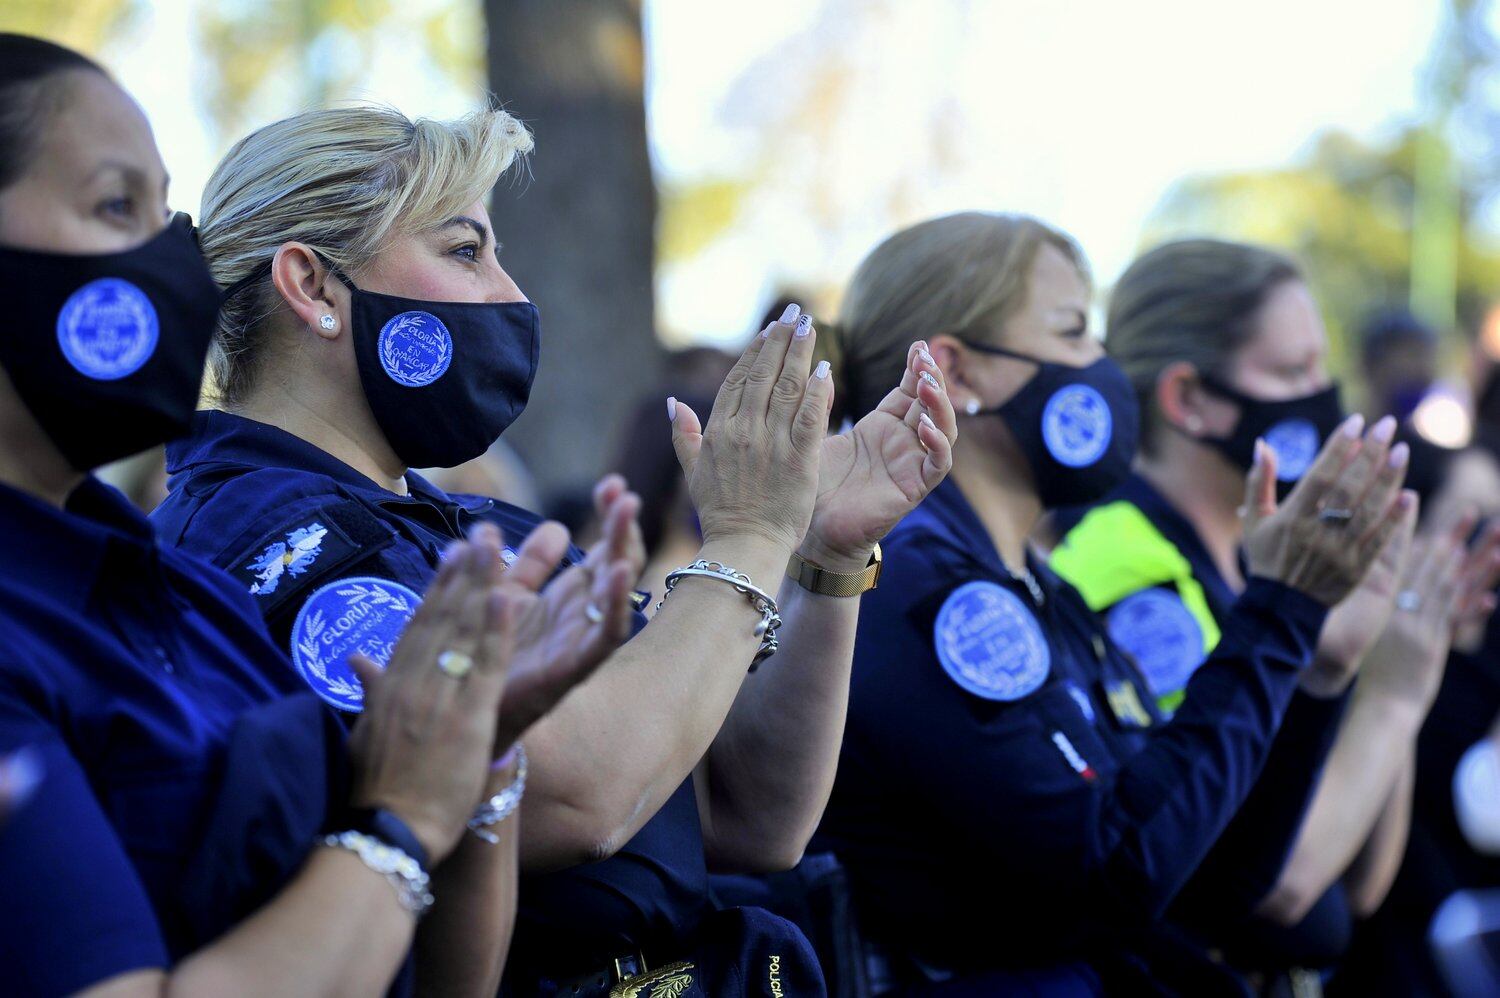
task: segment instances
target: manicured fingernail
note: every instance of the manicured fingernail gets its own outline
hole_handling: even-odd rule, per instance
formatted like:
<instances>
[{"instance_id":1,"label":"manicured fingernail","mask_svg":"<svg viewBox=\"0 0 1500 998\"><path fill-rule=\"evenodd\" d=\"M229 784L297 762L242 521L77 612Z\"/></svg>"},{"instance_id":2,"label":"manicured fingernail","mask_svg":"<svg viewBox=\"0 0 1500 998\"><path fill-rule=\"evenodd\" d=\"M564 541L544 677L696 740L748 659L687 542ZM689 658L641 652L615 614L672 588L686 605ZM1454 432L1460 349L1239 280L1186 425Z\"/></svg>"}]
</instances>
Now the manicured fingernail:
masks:
<instances>
[{"instance_id":1,"label":"manicured fingernail","mask_svg":"<svg viewBox=\"0 0 1500 998\"><path fill-rule=\"evenodd\" d=\"M804 338L811 332L812 324L812 317L807 314L803 314L797 319L794 332L794 336L799 339Z\"/></svg>"},{"instance_id":2,"label":"manicured fingernail","mask_svg":"<svg viewBox=\"0 0 1500 998\"><path fill-rule=\"evenodd\" d=\"M1264 457L1265 444L1263 438L1258 437L1255 441L1254 450L1254 463L1259 464L1263 461Z\"/></svg>"},{"instance_id":3,"label":"manicured fingernail","mask_svg":"<svg viewBox=\"0 0 1500 998\"><path fill-rule=\"evenodd\" d=\"M1356 413L1346 419L1340 428L1340 432L1347 438L1356 439L1361 436L1364 426L1364 418L1362 414Z\"/></svg>"},{"instance_id":4,"label":"manicured fingernail","mask_svg":"<svg viewBox=\"0 0 1500 998\"><path fill-rule=\"evenodd\" d=\"M1396 420L1391 416L1387 415L1379 420L1374 426L1370 435L1376 440L1387 444L1393 439L1396 428Z\"/></svg>"},{"instance_id":5,"label":"manicured fingernail","mask_svg":"<svg viewBox=\"0 0 1500 998\"><path fill-rule=\"evenodd\" d=\"M926 348L919 349L919 357L924 363L931 367L936 367L935 362L931 355Z\"/></svg>"},{"instance_id":6,"label":"manicured fingernail","mask_svg":"<svg viewBox=\"0 0 1500 998\"><path fill-rule=\"evenodd\" d=\"M669 397L666 401L667 412L669 417L669 421L675 423L677 408L677 400L673 397Z\"/></svg>"},{"instance_id":7,"label":"manicured fingernail","mask_svg":"<svg viewBox=\"0 0 1500 998\"><path fill-rule=\"evenodd\" d=\"M1398 508L1403 511L1411 509L1415 504L1417 500L1416 494L1408 490L1403 490L1397 501Z\"/></svg>"},{"instance_id":8,"label":"manicured fingernail","mask_svg":"<svg viewBox=\"0 0 1500 998\"><path fill-rule=\"evenodd\" d=\"M919 374L920 379L931 385L933 388L938 389L940 386L936 378L928 371L924 371Z\"/></svg>"},{"instance_id":9,"label":"manicured fingernail","mask_svg":"<svg viewBox=\"0 0 1500 998\"><path fill-rule=\"evenodd\" d=\"M919 422L931 428L936 429L934 421L930 418L928 414L924 412L920 417Z\"/></svg>"},{"instance_id":10,"label":"manicured fingernail","mask_svg":"<svg viewBox=\"0 0 1500 998\"><path fill-rule=\"evenodd\" d=\"M830 372L830 364L827 360L819 362L814 371L814 377L819 380L826 379Z\"/></svg>"},{"instance_id":11,"label":"manicured fingernail","mask_svg":"<svg viewBox=\"0 0 1500 998\"><path fill-rule=\"evenodd\" d=\"M1404 442L1396 444L1391 450L1388 459L1389 466L1394 469L1397 469L1405 466L1409 457L1409 446Z\"/></svg>"},{"instance_id":12,"label":"manicured fingernail","mask_svg":"<svg viewBox=\"0 0 1500 998\"><path fill-rule=\"evenodd\" d=\"M4 759L0 759L0 786L9 794L11 807L18 806L30 798L41 782L43 775L43 767L39 756L33 748L23 747Z\"/></svg>"},{"instance_id":13,"label":"manicured fingernail","mask_svg":"<svg viewBox=\"0 0 1500 998\"><path fill-rule=\"evenodd\" d=\"M762 330L758 336L762 339L766 339L770 336L771 326L768 326Z\"/></svg>"},{"instance_id":14,"label":"manicured fingernail","mask_svg":"<svg viewBox=\"0 0 1500 998\"><path fill-rule=\"evenodd\" d=\"M795 303L790 303L786 307L779 320L781 324L789 325L796 321L801 311L800 306Z\"/></svg>"}]
</instances>

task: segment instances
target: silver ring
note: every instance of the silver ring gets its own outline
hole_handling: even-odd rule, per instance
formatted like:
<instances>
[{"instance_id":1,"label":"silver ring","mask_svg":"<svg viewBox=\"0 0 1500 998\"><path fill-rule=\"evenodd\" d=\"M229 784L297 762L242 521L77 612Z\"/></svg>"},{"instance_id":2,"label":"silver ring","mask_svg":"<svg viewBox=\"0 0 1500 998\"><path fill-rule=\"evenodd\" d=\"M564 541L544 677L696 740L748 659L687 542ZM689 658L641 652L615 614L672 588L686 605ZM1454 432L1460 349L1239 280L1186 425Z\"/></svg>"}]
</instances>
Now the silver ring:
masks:
<instances>
[{"instance_id":1,"label":"silver ring","mask_svg":"<svg viewBox=\"0 0 1500 998\"><path fill-rule=\"evenodd\" d=\"M474 661L470 655L459 651L448 650L440 654L437 659L437 668L447 676L454 679L462 679L473 669Z\"/></svg>"},{"instance_id":2,"label":"silver ring","mask_svg":"<svg viewBox=\"0 0 1500 998\"><path fill-rule=\"evenodd\" d=\"M1354 511L1348 508L1326 507L1318 511L1318 518L1321 522L1337 526L1343 526L1353 519Z\"/></svg>"},{"instance_id":3,"label":"silver ring","mask_svg":"<svg viewBox=\"0 0 1500 998\"><path fill-rule=\"evenodd\" d=\"M584 612L585 617L593 624L600 624L604 622L605 618L605 614L591 601L586 606Z\"/></svg>"},{"instance_id":4,"label":"silver ring","mask_svg":"<svg viewBox=\"0 0 1500 998\"><path fill-rule=\"evenodd\" d=\"M1422 602L1422 597L1416 590L1406 589L1398 593L1395 602L1397 608L1404 611L1415 612L1421 608Z\"/></svg>"}]
</instances>

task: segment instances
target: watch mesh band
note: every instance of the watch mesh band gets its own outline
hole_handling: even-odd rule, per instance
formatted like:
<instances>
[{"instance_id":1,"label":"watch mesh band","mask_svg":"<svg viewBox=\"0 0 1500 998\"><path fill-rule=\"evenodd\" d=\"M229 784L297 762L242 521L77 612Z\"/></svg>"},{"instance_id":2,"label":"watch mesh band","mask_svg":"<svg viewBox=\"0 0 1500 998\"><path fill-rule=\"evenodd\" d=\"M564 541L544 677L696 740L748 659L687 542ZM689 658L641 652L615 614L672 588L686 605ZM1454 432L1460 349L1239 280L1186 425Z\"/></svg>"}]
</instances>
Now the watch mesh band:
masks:
<instances>
[{"instance_id":1,"label":"watch mesh band","mask_svg":"<svg viewBox=\"0 0 1500 998\"><path fill-rule=\"evenodd\" d=\"M787 575L805 589L816 594L837 597L848 597L857 596L876 587L881 569L881 552L877 543L869 565L861 572L849 574L834 573L808 562L794 552L788 564Z\"/></svg>"}]
</instances>

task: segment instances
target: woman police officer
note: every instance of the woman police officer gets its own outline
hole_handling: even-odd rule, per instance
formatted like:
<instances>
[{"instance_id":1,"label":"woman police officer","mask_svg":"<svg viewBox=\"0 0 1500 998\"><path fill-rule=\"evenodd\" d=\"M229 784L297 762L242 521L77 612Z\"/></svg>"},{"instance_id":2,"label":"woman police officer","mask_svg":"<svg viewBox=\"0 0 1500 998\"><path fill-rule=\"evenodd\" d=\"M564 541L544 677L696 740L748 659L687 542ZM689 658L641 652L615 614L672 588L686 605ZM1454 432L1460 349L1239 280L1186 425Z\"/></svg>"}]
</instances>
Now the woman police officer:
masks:
<instances>
[{"instance_id":1,"label":"woman police officer","mask_svg":"<svg viewBox=\"0 0 1500 998\"><path fill-rule=\"evenodd\" d=\"M841 732L859 593L874 579L874 543L946 474L954 415L929 365L916 358L892 376L887 406L846 434L823 440L833 381L812 367L812 320L792 307L757 338L724 383L706 430L688 406L667 403L705 543L650 623L613 655L609 666L529 734L530 786L522 846L523 866L542 875L526 884L510 983L518 994L605 989L689 977L713 994L720 971L764 980L774 955L787 991L816 990L819 973L796 930L760 912L711 912L706 865L762 870L795 864L826 800ZM226 297L214 366L221 408L201 414L190 437L170 450L171 495L153 517L168 538L237 574L314 688L338 708L357 711L360 693L341 664L342 647L311 633L312 624L340 611L350 580L373 580L417 594L428 584L445 543L472 522L494 519L519 538L537 521L532 514L482 497L444 494L408 468L458 464L485 449L523 409L539 354L538 314L502 268L484 199L532 139L515 119L492 109L446 124L364 107L310 112L264 127L238 143L212 175L203 198L202 245ZM599 550L568 554L569 566L545 589L546 606L588 586ZM629 522L635 500L614 480L598 491L606 520ZM584 624L585 607L543 622L564 631ZM396 634L405 616L386 608L372 629ZM284 555L315 533L317 552L288 563ZM795 553L801 583L777 584Z\"/></svg>"},{"instance_id":2,"label":"woman police officer","mask_svg":"<svg viewBox=\"0 0 1500 998\"><path fill-rule=\"evenodd\" d=\"M1293 261L1269 249L1221 240L1195 239L1163 244L1132 263L1111 294L1107 339L1109 352L1131 380L1144 413L1143 445L1133 475L1109 496L1080 516L1052 556L1052 568L1074 585L1144 672L1152 693L1168 712L1181 702L1188 678L1212 648L1244 581L1239 552L1243 537L1239 512L1256 437L1278 452L1278 479L1287 487L1304 473L1319 444L1342 420L1338 391L1325 370L1326 336L1314 302ZM1464 519L1419 546L1403 567L1395 545L1371 573L1372 583L1331 613L1318 650L1324 668L1306 672L1256 796L1283 792L1321 773L1285 862L1278 864L1270 892L1247 900L1260 916L1246 919L1241 906L1225 906L1222 894L1191 899L1199 915L1193 933L1241 969L1268 981L1319 972L1333 964L1347 946L1353 918L1369 916L1384 897L1401 857L1409 818L1411 763L1416 734L1436 691L1455 623L1482 614L1495 537L1475 547L1466 573L1444 571L1474 525ZM1373 431L1390 440L1397 423L1386 417ZM1357 668L1361 674L1346 715L1343 702ZM1395 443L1391 459L1405 460L1407 444ZM1407 607L1389 618L1400 588Z\"/></svg>"},{"instance_id":3,"label":"woman police officer","mask_svg":"<svg viewBox=\"0 0 1500 998\"><path fill-rule=\"evenodd\" d=\"M8 991L26 994L380 994L402 968L419 914L434 903L427 872L441 870L481 796L493 755L599 661L580 656L554 672L552 688L506 690L517 613L536 597L513 579L496 586L500 549L492 530L450 547L447 562L383 675L359 658L372 703L346 746L342 728L326 725L246 596L227 575L186 553L162 547L147 521L90 470L183 432L195 405L219 296L184 217L168 222L165 172L141 109L96 65L67 49L24 36L0 35L0 276L10 308L0 346L0 521L11 565L0 585L0 753L25 745L44 777L0 832L0 865L7 901L0 951ZM505 918L514 905L514 855L483 898ZM500 935L485 943L487 965L497 977L507 941ZM437 916L422 925L424 938L445 926ZM463 936L432 943L450 954ZM468 904L463 890L437 903Z\"/></svg>"},{"instance_id":4,"label":"woman police officer","mask_svg":"<svg viewBox=\"0 0 1500 998\"><path fill-rule=\"evenodd\" d=\"M851 282L835 336L853 415L872 403L860 386L877 384L903 362L902 341L922 335L965 419L951 477L898 525L885 544L885 578L861 616L847 730L835 789L817 837L848 865L858 911L904 985L945 978L956 993L995 986L994 975L1040 974L1047 987L1089 990L1151 979L1193 989L1214 972L1164 957L1169 936L1158 920L1249 793L1330 607L1355 586L1413 508L1384 442L1350 419L1331 440L1297 490L1278 508L1271 494L1273 459L1262 454L1251 477L1247 546L1252 576L1210 661L1195 676L1185 705L1169 723L1157 712L1141 677L1075 591L1028 551L1027 539L1047 509L1103 496L1127 474L1137 438L1135 400L1127 380L1086 330L1089 290L1081 254L1070 239L1034 219L969 212L931 220L894 234L868 256Z\"/></svg>"}]
</instances>

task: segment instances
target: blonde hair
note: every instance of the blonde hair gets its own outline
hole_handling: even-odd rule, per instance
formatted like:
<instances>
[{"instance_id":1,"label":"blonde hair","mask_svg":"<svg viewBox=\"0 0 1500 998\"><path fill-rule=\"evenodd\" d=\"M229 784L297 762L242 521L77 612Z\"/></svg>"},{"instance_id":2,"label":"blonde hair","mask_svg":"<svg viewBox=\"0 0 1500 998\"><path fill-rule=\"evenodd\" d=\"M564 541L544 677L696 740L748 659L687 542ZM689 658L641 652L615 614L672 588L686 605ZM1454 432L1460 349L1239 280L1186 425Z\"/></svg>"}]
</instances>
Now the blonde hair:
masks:
<instances>
[{"instance_id":1,"label":"blonde hair","mask_svg":"<svg viewBox=\"0 0 1500 998\"><path fill-rule=\"evenodd\" d=\"M836 418L846 415L856 419L875 407L887 391L900 381L910 343L946 332L983 342L997 340L1002 323L1025 303L1030 266L1042 244L1055 245L1089 279L1087 264L1080 249L1069 236L1034 218L1018 214L964 212L924 221L892 234L865 258L849 284L836 326L820 328L820 348L839 373L842 406Z\"/></svg>"},{"instance_id":2,"label":"blonde hair","mask_svg":"<svg viewBox=\"0 0 1500 998\"><path fill-rule=\"evenodd\" d=\"M241 401L256 378L264 321L275 312L279 298L270 281L270 263L281 244L297 240L314 248L324 260L348 274L368 264L391 237L430 230L486 197L497 181L534 146L527 128L506 112L491 108L448 122L410 118L388 107L363 106L308 111L263 127L237 142L211 175L203 195L199 239L216 282L232 290L220 313L210 364L213 389L221 402Z\"/></svg>"}]
</instances>

